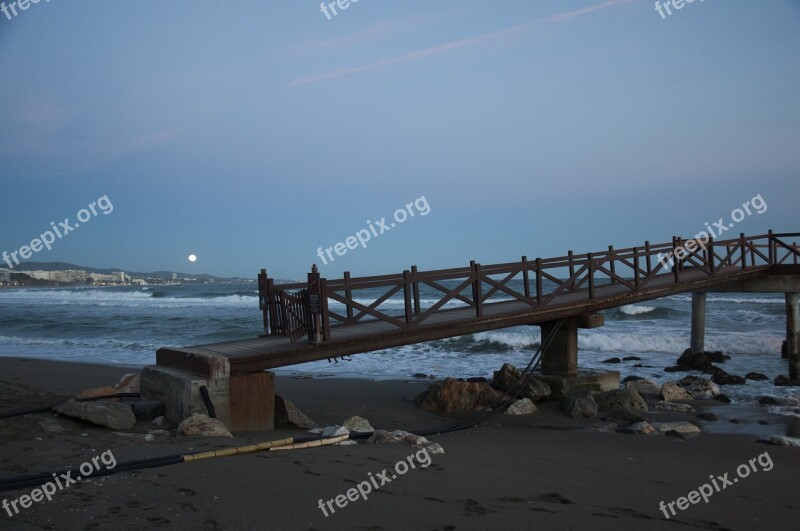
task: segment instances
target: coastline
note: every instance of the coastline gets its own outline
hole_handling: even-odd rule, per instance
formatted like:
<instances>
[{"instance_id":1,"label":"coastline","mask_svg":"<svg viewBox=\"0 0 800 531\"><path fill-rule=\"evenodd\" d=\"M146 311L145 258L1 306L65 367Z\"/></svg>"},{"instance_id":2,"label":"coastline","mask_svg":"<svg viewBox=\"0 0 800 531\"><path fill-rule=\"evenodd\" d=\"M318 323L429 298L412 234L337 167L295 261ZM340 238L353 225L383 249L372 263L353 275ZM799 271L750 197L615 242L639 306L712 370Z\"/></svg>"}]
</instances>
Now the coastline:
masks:
<instances>
[{"instance_id":1,"label":"coastline","mask_svg":"<svg viewBox=\"0 0 800 531\"><path fill-rule=\"evenodd\" d=\"M131 472L87 480L11 518L0 512L0 528L90 528L112 526L128 529L167 527L182 529L405 529L568 528L627 529L675 529L674 522L705 529L796 528L800 510L791 493L800 460L798 449L758 444L756 435L705 432L686 440L657 435L639 436L600 431L600 419L573 420L559 413L554 403L543 403L536 414L522 417L499 416L476 428L429 437L444 447L445 455L432 455L431 466L410 473L326 518L317 506L319 499L330 499L417 451L410 444L348 446L254 454ZM228 447L306 434L303 430L280 429L270 433L238 434L231 440L168 437L145 443L146 423L123 435L46 413L0 420L0 472L2 479L75 467L92 455L111 450L119 461ZM449 425L459 415L427 413L407 400L428 386L431 381L277 377L277 391L321 425L340 423L352 414L367 417L375 428L410 430ZM130 369L123 367L0 357L0 397L2 412L46 406L85 388L113 384ZM721 475L767 451L775 468L762 471L667 520L659 510L659 502L673 500L700 486L711 475ZM41 427L51 419L66 429L54 434ZM0 492L0 498L17 498L25 491ZM656 413L661 420L670 420L676 413Z\"/></svg>"}]
</instances>

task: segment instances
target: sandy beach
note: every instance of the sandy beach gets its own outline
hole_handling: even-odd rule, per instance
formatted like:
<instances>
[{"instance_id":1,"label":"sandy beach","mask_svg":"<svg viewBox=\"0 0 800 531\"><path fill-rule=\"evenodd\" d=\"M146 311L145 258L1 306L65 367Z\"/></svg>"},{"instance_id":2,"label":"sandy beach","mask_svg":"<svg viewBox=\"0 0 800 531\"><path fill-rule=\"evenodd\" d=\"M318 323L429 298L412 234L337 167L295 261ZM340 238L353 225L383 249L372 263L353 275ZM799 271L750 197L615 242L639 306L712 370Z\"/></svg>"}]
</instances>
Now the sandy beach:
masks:
<instances>
[{"instance_id":1,"label":"sandy beach","mask_svg":"<svg viewBox=\"0 0 800 531\"><path fill-rule=\"evenodd\" d=\"M800 505L794 497L800 461L799 450L756 443L763 434L791 431L782 419L710 403L696 403L698 412L713 409L721 419L714 423L699 423L705 432L687 440L658 435L630 435L612 432L601 419L575 420L562 415L550 401L532 415L519 417L499 416L476 428L428 437L442 446L446 453L431 456L427 467L418 466L368 494L326 516L319 507L320 500L331 500L420 451L409 444L340 446L244 455L129 472L81 481L16 514L0 513L0 528L7 529L405 529L667 529L688 528L711 529L797 529ZM236 434L234 440L160 436L153 443L143 440L150 426L143 421L126 435L46 413L0 419L0 479L67 470L109 450L118 462L236 446L293 436L307 436L306 431L281 429L271 433ZM450 425L460 416L427 413L408 400L431 384L425 380L307 379L280 377L276 389L320 425L336 424L353 415L365 416L376 428L412 430ZM86 388L116 383L131 368L5 358L0 359L0 412L26 410L55 404ZM716 476L736 477L737 467L767 452L754 473L694 504L667 520L658 505L679 499ZM31 492L30 488L0 493L0 498L11 501ZM655 422L681 417L673 413L652 413ZM768 471L760 465L768 459L773 465ZM53 422L65 429L55 434ZM731 424L733 416L746 420Z\"/></svg>"}]
</instances>

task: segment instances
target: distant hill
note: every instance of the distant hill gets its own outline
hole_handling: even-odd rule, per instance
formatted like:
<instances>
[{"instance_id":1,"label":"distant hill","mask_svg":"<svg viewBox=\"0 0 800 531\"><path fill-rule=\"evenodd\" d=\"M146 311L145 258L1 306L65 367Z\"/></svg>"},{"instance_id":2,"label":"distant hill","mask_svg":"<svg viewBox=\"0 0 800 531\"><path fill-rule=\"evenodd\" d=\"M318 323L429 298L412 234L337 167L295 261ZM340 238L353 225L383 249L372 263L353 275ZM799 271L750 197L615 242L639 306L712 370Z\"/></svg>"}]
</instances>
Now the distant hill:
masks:
<instances>
[{"instance_id":1,"label":"distant hill","mask_svg":"<svg viewBox=\"0 0 800 531\"><path fill-rule=\"evenodd\" d=\"M130 271L123 268L96 268L68 263L58 262L24 262L14 268L16 271L27 270L55 271L64 270L83 270L88 273L109 274L116 272L124 271L128 276L139 278L158 278L171 279L173 271L138 272ZM238 277L232 278L219 277L207 274L191 274L179 272L175 272L179 278L188 278L203 281L208 281L210 280L219 281L243 280Z\"/></svg>"}]
</instances>

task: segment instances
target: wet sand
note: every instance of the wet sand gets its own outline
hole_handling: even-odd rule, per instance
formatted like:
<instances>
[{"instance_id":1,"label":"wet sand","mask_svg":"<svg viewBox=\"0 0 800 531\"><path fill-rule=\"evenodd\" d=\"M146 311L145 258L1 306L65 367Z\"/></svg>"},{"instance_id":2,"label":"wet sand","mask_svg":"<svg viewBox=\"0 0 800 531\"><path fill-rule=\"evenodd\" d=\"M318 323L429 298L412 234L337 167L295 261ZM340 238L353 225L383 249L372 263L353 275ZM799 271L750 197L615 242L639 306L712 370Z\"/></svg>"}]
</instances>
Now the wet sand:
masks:
<instances>
[{"instance_id":1,"label":"wet sand","mask_svg":"<svg viewBox=\"0 0 800 531\"><path fill-rule=\"evenodd\" d=\"M800 504L796 493L800 483L800 449L771 446L755 442L759 437L795 428L760 409L697 403L698 411L711 408L721 419L714 423L697 422L705 432L686 440L659 435L627 435L609 431L601 419L572 420L559 413L554 403L544 403L536 414L522 417L497 416L478 428L428 437L443 446L445 455L432 455L429 467L417 467L369 494L366 501L360 498L326 517L318 506L319 500L330 500L420 451L409 444L345 446L252 454L129 472L82 481L11 517L0 508L0 529L442 529L778 529L797 529L800 525ZM281 429L271 433L237 434L234 439L163 437L145 443L149 423L140 423L127 435L45 413L0 420L0 479L71 469L110 449L118 462L242 445L290 436L306 436L305 431ZM321 425L340 423L352 414L366 417L376 428L409 430L447 426L460 416L427 413L408 401L431 383L424 380L297 379L278 377L277 393L292 399L301 410ZM0 362L0 413L52 405L83 389L116 383L131 368L2 358ZM659 509L659 501L672 502L710 480L708 475L735 477L737 467L766 452L774 466L769 472L762 469L667 520ZM0 493L0 501L30 494L31 488ZM687 415L653 413L654 422L683 418ZM66 429L61 433L49 432L54 421Z\"/></svg>"}]
</instances>

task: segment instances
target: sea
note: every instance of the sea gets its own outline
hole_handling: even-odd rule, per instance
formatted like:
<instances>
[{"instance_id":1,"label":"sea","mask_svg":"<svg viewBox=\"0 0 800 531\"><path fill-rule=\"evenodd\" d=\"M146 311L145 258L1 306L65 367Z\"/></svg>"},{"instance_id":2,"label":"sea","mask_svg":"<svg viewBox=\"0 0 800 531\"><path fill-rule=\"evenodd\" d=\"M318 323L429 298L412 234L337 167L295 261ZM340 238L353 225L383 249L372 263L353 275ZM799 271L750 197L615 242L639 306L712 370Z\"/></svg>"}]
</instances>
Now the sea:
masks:
<instances>
[{"instance_id":1,"label":"sea","mask_svg":"<svg viewBox=\"0 0 800 531\"><path fill-rule=\"evenodd\" d=\"M192 345L253 337L263 331L256 282L102 287L0 288L0 356L10 356L134 366L153 364L158 347ZM278 369L276 373L294 376L404 379L423 374L433 377L489 377L506 362L524 368L539 345L540 333L538 326L521 326L357 355L342 360L314 362ZM747 294L709 294L707 304L706 350L719 350L732 357L720 367L733 374L764 373L769 381L748 381L746 385L721 387L736 404L754 404L764 394L778 398L781 404L768 409L773 413L800 418L800 388L775 387L771 381L779 374L788 374L787 361L781 359L781 347L785 334L785 305L783 295ZM691 297L688 293L608 310L603 328L579 331L579 364L582 368L619 370L623 378L634 374L660 383L681 378L685 373L664 373L690 344ZM383 302L382 309L400 314L404 305L401 295ZM423 309L439 300L431 290L420 293ZM369 304L382 293L361 292L359 302ZM609 358L637 358L617 364L603 363ZM451 300L445 307L456 307L463 303Z\"/></svg>"}]
</instances>

